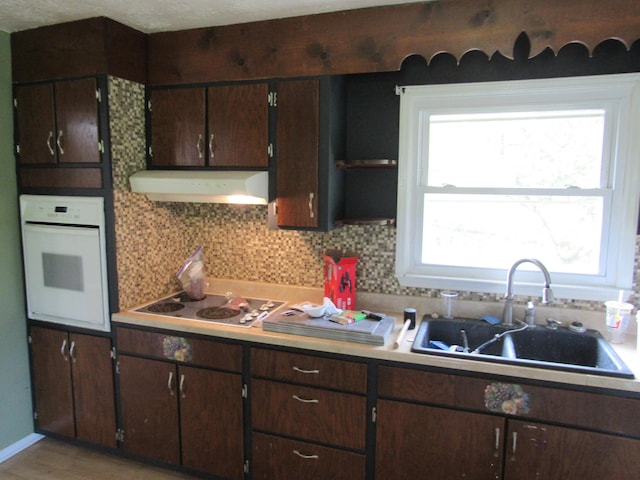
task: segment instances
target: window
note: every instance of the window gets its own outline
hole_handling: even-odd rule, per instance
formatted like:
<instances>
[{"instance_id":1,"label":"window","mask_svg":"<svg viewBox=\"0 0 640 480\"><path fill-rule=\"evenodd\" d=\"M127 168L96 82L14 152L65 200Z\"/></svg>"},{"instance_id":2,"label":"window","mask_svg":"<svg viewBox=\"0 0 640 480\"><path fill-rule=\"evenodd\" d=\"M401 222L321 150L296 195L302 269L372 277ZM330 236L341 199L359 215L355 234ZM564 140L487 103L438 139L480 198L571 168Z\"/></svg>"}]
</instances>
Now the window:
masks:
<instances>
[{"instance_id":1,"label":"window","mask_svg":"<svg viewBox=\"0 0 640 480\"><path fill-rule=\"evenodd\" d=\"M446 288L495 293L504 292L507 269L518 259L534 257L545 263L551 274L556 297L595 300L616 298L618 289L631 289L640 193L640 134L640 111L638 97L639 74L554 79L404 87L399 89L401 95L396 273L402 285L432 288ZM516 294L540 295L541 273L523 264L516 278Z\"/></svg>"}]
</instances>

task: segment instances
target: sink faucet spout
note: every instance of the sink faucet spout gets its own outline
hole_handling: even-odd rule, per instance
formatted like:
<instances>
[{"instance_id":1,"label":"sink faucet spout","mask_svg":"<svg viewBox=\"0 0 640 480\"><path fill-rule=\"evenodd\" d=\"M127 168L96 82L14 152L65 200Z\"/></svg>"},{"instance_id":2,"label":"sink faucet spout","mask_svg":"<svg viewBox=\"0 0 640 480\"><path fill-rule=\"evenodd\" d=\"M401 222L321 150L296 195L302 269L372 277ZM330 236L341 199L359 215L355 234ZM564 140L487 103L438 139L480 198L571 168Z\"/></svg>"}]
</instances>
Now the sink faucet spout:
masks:
<instances>
[{"instance_id":1,"label":"sink faucet spout","mask_svg":"<svg viewBox=\"0 0 640 480\"><path fill-rule=\"evenodd\" d=\"M505 302L503 316L503 324L509 326L513 326L513 302L514 298L513 289L513 277L517 268L524 263L532 263L540 269L544 276L544 286L542 292L542 297L541 302L545 304L553 302L553 293L551 289L551 280L550 275L546 267L538 260L534 258L526 258L516 261L510 268L507 275L507 282L505 298Z\"/></svg>"}]
</instances>

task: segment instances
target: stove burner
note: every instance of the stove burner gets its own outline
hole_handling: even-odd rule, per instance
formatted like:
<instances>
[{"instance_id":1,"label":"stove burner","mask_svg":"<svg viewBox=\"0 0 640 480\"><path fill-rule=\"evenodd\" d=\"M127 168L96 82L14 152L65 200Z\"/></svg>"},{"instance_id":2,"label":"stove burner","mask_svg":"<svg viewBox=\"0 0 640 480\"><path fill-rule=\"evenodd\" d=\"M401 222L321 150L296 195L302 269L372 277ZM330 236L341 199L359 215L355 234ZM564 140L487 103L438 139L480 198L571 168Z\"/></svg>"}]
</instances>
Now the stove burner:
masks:
<instances>
[{"instance_id":1,"label":"stove burner","mask_svg":"<svg viewBox=\"0 0 640 480\"><path fill-rule=\"evenodd\" d=\"M240 311L225 307L211 307L197 311L196 315L201 318L215 320L225 319L233 317L241 313Z\"/></svg>"},{"instance_id":2,"label":"stove burner","mask_svg":"<svg viewBox=\"0 0 640 480\"><path fill-rule=\"evenodd\" d=\"M157 313L170 313L178 311L184 309L185 305L181 303L159 303L157 304L151 305L146 309L150 312Z\"/></svg>"}]
</instances>

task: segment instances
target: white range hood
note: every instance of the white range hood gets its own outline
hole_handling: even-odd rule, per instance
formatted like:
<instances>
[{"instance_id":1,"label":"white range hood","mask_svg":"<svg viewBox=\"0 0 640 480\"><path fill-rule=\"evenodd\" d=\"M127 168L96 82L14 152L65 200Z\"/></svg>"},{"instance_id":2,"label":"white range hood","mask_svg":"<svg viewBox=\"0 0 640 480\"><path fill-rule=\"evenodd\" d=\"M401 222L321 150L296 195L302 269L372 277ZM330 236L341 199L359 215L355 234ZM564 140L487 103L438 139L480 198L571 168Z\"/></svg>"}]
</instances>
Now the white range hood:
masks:
<instances>
[{"instance_id":1,"label":"white range hood","mask_svg":"<svg viewBox=\"0 0 640 480\"><path fill-rule=\"evenodd\" d=\"M131 187L133 192L145 194L151 201L207 203L256 204L268 204L268 172L264 171L194 171L172 170L145 170L133 174L130 178Z\"/></svg>"}]
</instances>

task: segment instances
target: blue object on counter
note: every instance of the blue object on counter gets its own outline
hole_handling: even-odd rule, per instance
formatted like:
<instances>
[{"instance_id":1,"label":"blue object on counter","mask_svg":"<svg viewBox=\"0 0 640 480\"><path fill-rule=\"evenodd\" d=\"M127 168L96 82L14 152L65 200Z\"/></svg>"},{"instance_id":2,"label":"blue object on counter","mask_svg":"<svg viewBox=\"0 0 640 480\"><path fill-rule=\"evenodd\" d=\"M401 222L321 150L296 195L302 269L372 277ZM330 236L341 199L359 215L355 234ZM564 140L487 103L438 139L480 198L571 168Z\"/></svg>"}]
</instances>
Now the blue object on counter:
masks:
<instances>
[{"instance_id":1,"label":"blue object on counter","mask_svg":"<svg viewBox=\"0 0 640 480\"><path fill-rule=\"evenodd\" d=\"M481 320L483 320L492 325L498 324L502 321L498 318L494 316L488 315L484 315L478 318Z\"/></svg>"},{"instance_id":2,"label":"blue object on counter","mask_svg":"<svg viewBox=\"0 0 640 480\"><path fill-rule=\"evenodd\" d=\"M429 340L429 347L432 348L447 351L449 350L450 346L444 342L440 341L435 341L431 340L430 342Z\"/></svg>"}]
</instances>

